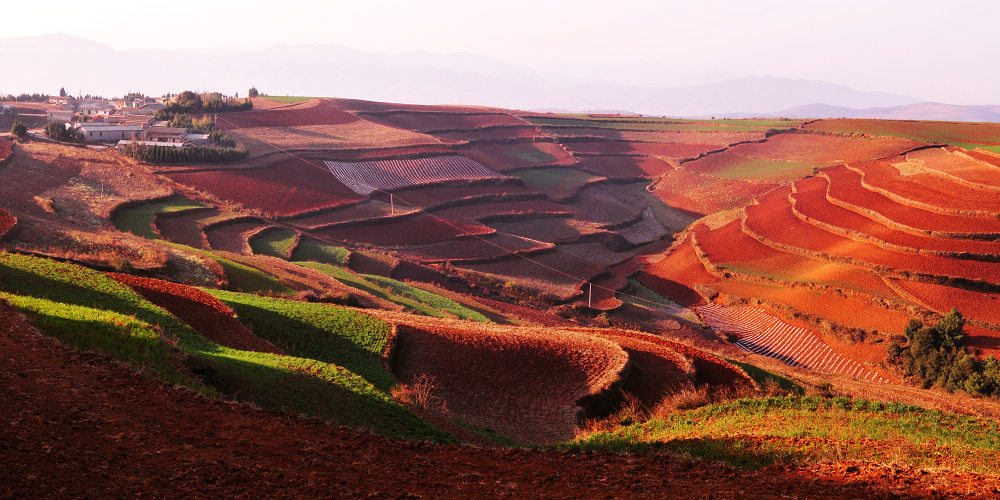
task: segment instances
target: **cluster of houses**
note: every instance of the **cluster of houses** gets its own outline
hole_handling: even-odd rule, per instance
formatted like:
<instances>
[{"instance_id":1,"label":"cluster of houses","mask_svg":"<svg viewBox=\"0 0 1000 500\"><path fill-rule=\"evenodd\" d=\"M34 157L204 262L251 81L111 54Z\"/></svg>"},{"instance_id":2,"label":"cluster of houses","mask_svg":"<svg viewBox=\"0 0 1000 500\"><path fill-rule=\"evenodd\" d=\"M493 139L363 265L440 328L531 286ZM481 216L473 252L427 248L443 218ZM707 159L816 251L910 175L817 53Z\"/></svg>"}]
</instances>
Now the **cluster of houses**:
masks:
<instances>
[{"instance_id":1,"label":"cluster of houses","mask_svg":"<svg viewBox=\"0 0 1000 500\"><path fill-rule=\"evenodd\" d=\"M84 142L116 143L119 149L131 144L155 146L178 147L207 145L209 141L209 134L188 134L186 129L167 126L167 122L158 120L152 115L157 111L166 107L166 99L141 97L119 101L111 101L100 99L79 100L70 96L62 97L49 97L49 103L58 105L58 109L47 111L47 121L67 122L67 127L75 128ZM83 117L82 121L73 122L77 115Z\"/></svg>"}]
</instances>

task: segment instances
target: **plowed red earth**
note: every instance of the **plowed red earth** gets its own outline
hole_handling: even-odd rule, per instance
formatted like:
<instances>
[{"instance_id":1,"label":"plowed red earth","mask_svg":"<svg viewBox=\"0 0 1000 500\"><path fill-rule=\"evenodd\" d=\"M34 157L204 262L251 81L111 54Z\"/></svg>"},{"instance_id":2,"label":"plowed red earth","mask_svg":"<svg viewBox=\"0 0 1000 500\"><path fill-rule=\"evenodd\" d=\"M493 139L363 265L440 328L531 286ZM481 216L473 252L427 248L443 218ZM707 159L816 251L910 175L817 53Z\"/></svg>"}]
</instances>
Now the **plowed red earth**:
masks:
<instances>
[{"instance_id":1,"label":"plowed red earth","mask_svg":"<svg viewBox=\"0 0 1000 500\"><path fill-rule=\"evenodd\" d=\"M675 169L674 165L658 158L646 157L600 156L581 158L577 168L609 178L636 178L640 177L651 178L658 177Z\"/></svg>"},{"instance_id":2,"label":"plowed red earth","mask_svg":"<svg viewBox=\"0 0 1000 500\"><path fill-rule=\"evenodd\" d=\"M509 126L489 128L465 130L452 132L435 132L434 135L441 138L459 141L473 141L497 139L530 139L548 136L532 125L533 126Z\"/></svg>"},{"instance_id":3,"label":"plowed red earth","mask_svg":"<svg viewBox=\"0 0 1000 500\"><path fill-rule=\"evenodd\" d=\"M107 273L108 276L129 287L148 300L162 307L182 320L208 339L220 345L240 350L284 354L284 352L269 342L256 336L236 319L234 311L219 300L204 292L193 287L162 280L118 273Z\"/></svg>"},{"instance_id":4,"label":"plowed red earth","mask_svg":"<svg viewBox=\"0 0 1000 500\"><path fill-rule=\"evenodd\" d=\"M717 278L706 270L702 262L698 259L692 246L690 240L686 240L675 248L669 255L652 265L638 275L639 281L660 294L688 307L703 303L705 299L693 288L693 284L705 284L717 281Z\"/></svg>"},{"instance_id":5,"label":"plowed red earth","mask_svg":"<svg viewBox=\"0 0 1000 500\"><path fill-rule=\"evenodd\" d=\"M278 127L312 125L334 125L350 123L359 120L356 116L345 111L329 100L323 99L312 99L301 103L264 110L228 113L221 113L217 121L218 127L223 130L229 130L237 128L264 127Z\"/></svg>"},{"instance_id":6,"label":"plowed red earth","mask_svg":"<svg viewBox=\"0 0 1000 500\"><path fill-rule=\"evenodd\" d=\"M417 245L443 242L462 236L471 234L484 235L494 231L484 225L444 220L426 213L419 213L390 222L377 224L364 224L318 230L315 233L337 240L367 243L383 246Z\"/></svg>"},{"instance_id":7,"label":"plowed red earth","mask_svg":"<svg viewBox=\"0 0 1000 500\"><path fill-rule=\"evenodd\" d=\"M529 216L537 214L548 215L570 215L571 213L567 207L548 200L516 200L512 201L504 201L486 202L440 209L435 210L433 214L450 219L471 222L496 216L511 216L522 215Z\"/></svg>"},{"instance_id":8,"label":"plowed red earth","mask_svg":"<svg viewBox=\"0 0 1000 500\"><path fill-rule=\"evenodd\" d=\"M622 391L633 395L647 408L653 408L661 402L666 395L688 387L694 387L687 375L687 371L694 372L692 361L665 345L655 342L655 337L627 332L598 332L604 338L613 341L628 353L631 372L621 388Z\"/></svg>"},{"instance_id":9,"label":"plowed red earth","mask_svg":"<svg viewBox=\"0 0 1000 500\"><path fill-rule=\"evenodd\" d=\"M907 160L921 162L925 168L940 172L977 185L974 187L984 186L994 191L1000 188L1000 169L991 163L983 162L968 156L961 148L948 147L926 149L906 154Z\"/></svg>"},{"instance_id":10,"label":"plowed red earth","mask_svg":"<svg viewBox=\"0 0 1000 500\"><path fill-rule=\"evenodd\" d=\"M571 438L577 423L577 402L580 398L603 391L616 381L628 360L628 355L612 342L582 334L533 328L469 326L466 322L421 321L410 318L406 324L398 324L390 360L392 372L404 382L413 383L419 376L428 375L433 381L433 395L442 401L450 413L462 421L523 442L538 443L561 441Z\"/></svg>"},{"instance_id":11,"label":"plowed red earth","mask_svg":"<svg viewBox=\"0 0 1000 500\"><path fill-rule=\"evenodd\" d=\"M759 204L747 207L746 227L771 242L791 248L820 252L826 255L847 258L860 265L872 265L885 266L891 269L906 270L992 282L1000 281L1000 262L964 261L938 256L896 252L890 251L870 243L860 242L826 231L801 220L792 213L790 203L787 198L787 187L770 193L758 200Z\"/></svg>"},{"instance_id":12,"label":"plowed red earth","mask_svg":"<svg viewBox=\"0 0 1000 500\"><path fill-rule=\"evenodd\" d=\"M992 496L1000 492L1000 479L972 474L867 465L830 464L806 467L774 466L758 471L744 471L714 464L655 454L566 453L548 450L496 449L394 442L375 436L327 426L319 422L208 400L189 391L173 389L139 375L132 370L99 355L68 350L39 335L6 305L0 305L0 414L4 467L0 467L0 495L16 497L91 496L96 497L152 496L201 497L425 496L434 498L483 496L586 497L642 497L682 494L686 496L761 498L788 496L817 498L927 495L933 491Z\"/></svg>"},{"instance_id":13,"label":"plowed red earth","mask_svg":"<svg viewBox=\"0 0 1000 500\"><path fill-rule=\"evenodd\" d=\"M820 163L837 163L872 160L902 153L924 143L902 139L879 138L875 139L799 133L786 133L772 136L762 143L752 143L740 144L731 148L731 152L754 157L778 160Z\"/></svg>"},{"instance_id":14,"label":"plowed red earth","mask_svg":"<svg viewBox=\"0 0 1000 500\"><path fill-rule=\"evenodd\" d=\"M217 209L209 208L203 208L165 214L156 214L154 225L161 236L171 241L197 248L205 247L206 238L198 223L198 219L220 214Z\"/></svg>"},{"instance_id":15,"label":"plowed red earth","mask_svg":"<svg viewBox=\"0 0 1000 500\"><path fill-rule=\"evenodd\" d=\"M941 313L946 313L954 307L958 307L960 312L967 318L1000 325L1000 298L997 294L977 292L940 285L902 280L894 280L894 284L915 297L922 303ZM996 336L1000 339L1000 332L996 332Z\"/></svg>"},{"instance_id":16,"label":"plowed red earth","mask_svg":"<svg viewBox=\"0 0 1000 500\"><path fill-rule=\"evenodd\" d=\"M826 119L807 124L804 128L809 129L846 133L856 133L860 131L877 135L918 137L928 141L953 140L964 142L976 142L988 145L999 145L997 139L1000 135L1000 124L992 123L947 122L931 121L887 120L855 119Z\"/></svg>"},{"instance_id":17,"label":"plowed red earth","mask_svg":"<svg viewBox=\"0 0 1000 500\"><path fill-rule=\"evenodd\" d=\"M870 237L889 244L914 249L942 252L966 252L979 255L1000 254L1000 243L976 240L963 240L927 237L895 230L864 216L831 203L826 199L827 181L824 177L813 177L798 181L794 184L795 192L790 195L793 200L793 208L799 214L819 224L825 224L824 228L837 228L839 233L863 239Z\"/></svg>"},{"instance_id":18,"label":"plowed red earth","mask_svg":"<svg viewBox=\"0 0 1000 500\"><path fill-rule=\"evenodd\" d=\"M506 114L497 114L447 113L407 112L403 111L381 114L368 114L364 115L367 119L390 126L424 132L439 130L462 130L489 127L512 126L531 126L529 122L515 116Z\"/></svg>"},{"instance_id":19,"label":"plowed red earth","mask_svg":"<svg viewBox=\"0 0 1000 500\"><path fill-rule=\"evenodd\" d=\"M904 176L899 169L906 168L907 164L904 157L894 157L873 162L854 163L849 166L852 170L859 171L863 177L863 182L874 189L885 191L902 198L917 208L929 208L922 205L911 203L915 201L921 204L930 205L932 209L950 211L962 210L973 211L989 210L1000 211L997 206L1000 199L995 192L975 188L957 183L940 176L917 170L909 169Z\"/></svg>"},{"instance_id":20,"label":"plowed red earth","mask_svg":"<svg viewBox=\"0 0 1000 500\"><path fill-rule=\"evenodd\" d=\"M179 172L165 174L175 181L199 191L210 193L219 198L239 203L248 208L254 208L280 215L289 215L319 208L333 206L361 199L359 195L342 184L317 161L309 162L292 158L264 168L242 169L228 169L194 172Z\"/></svg>"},{"instance_id":21,"label":"plowed red earth","mask_svg":"<svg viewBox=\"0 0 1000 500\"><path fill-rule=\"evenodd\" d=\"M526 194L536 192L519 184L487 184L457 185L449 183L441 185L421 186L394 191L394 200L402 205L406 205L428 209L446 203L466 199L481 197L488 200L492 197ZM388 196L381 193L374 193L373 198L388 202Z\"/></svg>"},{"instance_id":22,"label":"plowed red earth","mask_svg":"<svg viewBox=\"0 0 1000 500\"><path fill-rule=\"evenodd\" d=\"M11 213L4 209L0 209L0 237L4 236L8 232L15 226L16 222L16 218L10 214Z\"/></svg>"},{"instance_id":23,"label":"plowed red earth","mask_svg":"<svg viewBox=\"0 0 1000 500\"><path fill-rule=\"evenodd\" d=\"M0 139L0 164L2 164L10 155L12 151L12 143L7 140Z\"/></svg>"},{"instance_id":24,"label":"plowed red earth","mask_svg":"<svg viewBox=\"0 0 1000 500\"><path fill-rule=\"evenodd\" d=\"M577 160L571 156L557 144L549 142L539 142L535 143L497 144L484 144L460 150L462 154L490 168L501 171L532 166L549 165L567 166L575 164Z\"/></svg>"},{"instance_id":25,"label":"plowed red earth","mask_svg":"<svg viewBox=\"0 0 1000 500\"><path fill-rule=\"evenodd\" d=\"M659 198L671 206L700 214L709 214L746 205L758 196L774 188L776 184L756 182L732 180L700 175L681 169L668 172L656 183L652 192Z\"/></svg>"},{"instance_id":26,"label":"plowed red earth","mask_svg":"<svg viewBox=\"0 0 1000 500\"><path fill-rule=\"evenodd\" d=\"M700 230L695 233L700 247L707 255L709 261L738 273L769 278L780 281L825 285L854 290L882 297L896 298L896 294L881 279L862 268L846 264L824 262L777 250L763 244L742 231L739 220L735 220L721 229L710 231Z\"/></svg>"},{"instance_id":27,"label":"plowed red earth","mask_svg":"<svg viewBox=\"0 0 1000 500\"><path fill-rule=\"evenodd\" d=\"M832 201L838 201L867 210L872 210L891 221L921 230L946 232L991 233L1000 233L1000 221L995 217L984 217L948 215L904 205L890 199L883 195L863 188L859 174L842 166L823 169L821 173L830 180L828 198ZM992 206L996 206L995 200Z\"/></svg>"},{"instance_id":28,"label":"plowed red earth","mask_svg":"<svg viewBox=\"0 0 1000 500\"><path fill-rule=\"evenodd\" d=\"M594 155L629 155L656 156L679 159L696 157L705 152L720 148L712 144L684 143L667 143L612 141L586 141L584 142L568 142L565 146L570 152Z\"/></svg>"},{"instance_id":29,"label":"plowed red earth","mask_svg":"<svg viewBox=\"0 0 1000 500\"><path fill-rule=\"evenodd\" d=\"M243 222L222 223L207 227L205 230L207 240L212 249L221 250L237 253L251 253L251 248L248 242L248 238L253 234L266 227L270 227L270 223L255 219Z\"/></svg>"}]
</instances>

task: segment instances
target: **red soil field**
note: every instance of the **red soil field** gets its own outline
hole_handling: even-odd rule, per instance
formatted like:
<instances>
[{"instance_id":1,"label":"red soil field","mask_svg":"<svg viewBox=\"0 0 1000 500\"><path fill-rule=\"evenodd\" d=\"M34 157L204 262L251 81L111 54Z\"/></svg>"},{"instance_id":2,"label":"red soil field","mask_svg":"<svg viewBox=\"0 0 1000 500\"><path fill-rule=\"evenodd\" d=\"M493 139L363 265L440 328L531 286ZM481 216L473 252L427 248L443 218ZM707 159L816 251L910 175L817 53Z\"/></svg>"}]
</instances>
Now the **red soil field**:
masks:
<instances>
[{"instance_id":1,"label":"red soil field","mask_svg":"<svg viewBox=\"0 0 1000 500\"><path fill-rule=\"evenodd\" d=\"M902 280L893 280L893 284L907 293L912 295L923 304L940 313L946 313L956 306L966 319L969 319L1000 325L1000 295L989 293L983 293L940 285ZM1000 331L995 334L1000 340Z\"/></svg>"},{"instance_id":2,"label":"red soil field","mask_svg":"<svg viewBox=\"0 0 1000 500\"><path fill-rule=\"evenodd\" d=\"M314 231L318 234L336 240L366 243L381 246L417 245L444 242L468 234L486 235L494 231L483 225L444 220L426 213L420 213L387 223L371 224L362 224L343 227L337 227Z\"/></svg>"},{"instance_id":3,"label":"red soil field","mask_svg":"<svg viewBox=\"0 0 1000 500\"><path fill-rule=\"evenodd\" d=\"M746 299L760 299L789 307L801 313L814 318L822 318L840 326L878 332L901 333L911 318L907 312L885 309L866 299L846 297L833 293L821 293L817 290L802 287L788 288L757 284L734 279L712 283L710 287L723 294Z\"/></svg>"},{"instance_id":4,"label":"red soil field","mask_svg":"<svg viewBox=\"0 0 1000 500\"><path fill-rule=\"evenodd\" d=\"M964 336L961 343L971 348L975 355L982 357L991 355L1000 358L1000 331L990 328L986 328L975 325L966 324L964 328Z\"/></svg>"},{"instance_id":5,"label":"red soil field","mask_svg":"<svg viewBox=\"0 0 1000 500\"><path fill-rule=\"evenodd\" d=\"M2 237L15 227L17 220L11 213L4 209L0 208L0 237Z\"/></svg>"},{"instance_id":6,"label":"red soil field","mask_svg":"<svg viewBox=\"0 0 1000 500\"><path fill-rule=\"evenodd\" d=\"M435 112L415 112L402 111L398 112L365 113L364 118L390 126L423 132L477 129L487 127L520 126L534 126L528 122L512 115L501 113L476 114L465 112L457 113Z\"/></svg>"},{"instance_id":7,"label":"red soil field","mask_svg":"<svg viewBox=\"0 0 1000 500\"><path fill-rule=\"evenodd\" d=\"M438 185L420 186L394 191L393 196L396 203L427 209L450 202L478 197L490 198L511 195L521 195L536 192L522 185L513 183L465 184L447 183ZM388 202L388 196L382 193L373 195L373 198Z\"/></svg>"},{"instance_id":8,"label":"red soil field","mask_svg":"<svg viewBox=\"0 0 1000 500\"><path fill-rule=\"evenodd\" d=\"M614 343L584 334L535 328L474 326L463 321L429 321L410 318L404 323L398 324L390 359L391 371L405 383L413 383L420 375L428 375L434 382L433 394L445 404L449 413L464 422L523 442L544 443L566 440L572 437L577 424L577 400L607 390L618 378L628 361L628 355Z\"/></svg>"},{"instance_id":9,"label":"red soil field","mask_svg":"<svg viewBox=\"0 0 1000 500\"><path fill-rule=\"evenodd\" d=\"M692 360L694 365L696 381L701 385L706 385L712 389L729 388L745 385L754 385L753 379L742 369L724 360L696 348L677 342L657 337L649 341L668 347ZM647 338L647 334L640 334L643 338Z\"/></svg>"},{"instance_id":10,"label":"red soil field","mask_svg":"<svg viewBox=\"0 0 1000 500\"><path fill-rule=\"evenodd\" d=\"M464 205L433 210L434 214L450 219L471 222L490 217L498 217L516 215L536 215L540 214L549 215L570 215L571 211L567 207L552 201L543 199L533 199L529 200L493 201Z\"/></svg>"},{"instance_id":11,"label":"red soil field","mask_svg":"<svg viewBox=\"0 0 1000 500\"><path fill-rule=\"evenodd\" d=\"M532 255L530 261L514 256L501 261L482 264L464 264L461 268L478 272L492 274L521 286L535 289L563 300L580 294L580 284L603 270L599 267L581 258L557 248L553 251Z\"/></svg>"},{"instance_id":12,"label":"red soil field","mask_svg":"<svg viewBox=\"0 0 1000 500\"><path fill-rule=\"evenodd\" d=\"M218 209L208 208L200 208L165 214L157 214L154 219L155 228L162 237L170 241L190 246L196 248L206 247L207 239L198 221L203 218L219 214Z\"/></svg>"},{"instance_id":13,"label":"red soil field","mask_svg":"<svg viewBox=\"0 0 1000 500\"><path fill-rule=\"evenodd\" d=\"M3 165L8 159L12 152L12 142L4 139L0 139L0 165Z\"/></svg>"},{"instance_id":14,"label":"red soil field","mask_svg":"<svg viewBox=\"0 0 1000 500\"><path fill-rule=\"evenodd\" d=\"M1000 144L1000 124L990 123L884 120L847 119L826 119L807 124L804 128L809 129L845 133L853 133L862 132L879 135L915 137L931 142L952 140L965 143L976 142L985 145L995 145Z\"/></svg>"},{"instance_id":15,"label":"red soil field","mask_svg":"<svg viewBox=\"0 0 1000 500\"><path fill-rule=\"evenodd\" d=\"M835 257L847 258L860 265L885 266L893 270L916 271L942 276L960 277L975 280L983 280L993 283L1000 283L1000 262L961 261L940 256L893 252L869 243L855 241L824 230L803 221L793 214L787 196L789 187L772 192L758 200L759 204L747 207L746 227L771 242L793 248L816 252Z\"/></svg>"},{"instance_id":16,"label":"red soil field","mask_svg":"<svg viewBox=\"0 0 1000 500\"><path fill-rule=\"evenodd\" d=\"M1000 167L976 159L966 154L959 148L948 147L927 149L913 152L906 154L907 160L921 165L932 173L942 173L963 183L973 183L972 187L977 188L982 186L993 191L1000 191Z\"/></svg>"},{"instance_id":17,"label":"red soil field","mask_svg":"<svg viewBox=\"0 0 1000 500\"><path fill-rule=\"evenodd\" d=\"M206 238L211 248L241 254L248 254L252 252L248 242L249 237L266 227L272 227L270 223L259 219L251 219L251 220L222 223L205 227Z\"/></svg>"},{"instance_id":18,"label":"red soil field","mask_svg":"<svg viewBox=\"0 0 1000 500\"><path fill-rule=\"evenodd\" d=\"M417 144L385 147L356 148L340 150L335 149L325 150L321 153L303 153L310 158L316 160L353 161L389 159L435 155L454 154L449 146L442 144ZM315 164L322 165L322 161L314 161Z\"/></svg>"},{"instance_id":19,"label":"red soil field","mask_svg":"<svg viewBox=\"0 0 1000 500\"><path fill-rule=\"evenodd\" d=\"M162 280L118 273L105 273L111 278L132 288L135 292L178 317L208 339L220 345L239 350L283 354L284 352L269 342L256 336L237 320L234 311L222 302L208 294L193 287Z\"/></svg>"},{"instance_id":20,"label":"red soil field","mask_svg":"<svg viewBox=\"0 0 1000 500\"><path fill-rule=\"evenodd\" d=\"M695 369L692 361L664 344L656 342L659 338L635 332L608 332L595 330L591 332L617 344L629 355L628 365L631 370L621 387L621 391L635 396L645 408L653 409L669 394L694 386L690 377L695 375Z\"/></svg>"},{"instance_id":21,"label":"red soil field","mask_svg":"<svg viewBox=\"0 0 1000 500\"><path fill-rule=\"evenodd\" d=\"M860 175L842 166L823 169L820 173L830 180L827 196L833 204L847 204L849 209L865 212L874 212L889 220L917 231L932 231L944 233L991 234L1000 234L1000 219L992 217L949 215L916 208L901 204L881 194L863 188ZM869 217L872 213L863 213Z\"/></svg>"},{"instance_id":22,"label":"red soil field","mask_svg":"<svg viewBox=\"0 0 1000 500\"><path fill-rule=\"evenodd\" d=\"M225 169L187 173L181 172L165 174L173 180L196 190L209 193L219 198L241 204L245 207L253 208L280 215L289 215L319 208L338 205L362 198L341 183L318 162L312 163L292 158L267 167L248 169Z\"/></svg>"},{"instance_id":23,"label":"red soil field","mask_svg":"<svg viewBox=\"0 0 1000 500\"><path fill-rule=\"evenodd\" d=\"M618 130L610 128L582 127L555 127L541 126L543 130L557 137L597 137L612 140L619 140L645 142L687 143L698 144L711 144L717 146L726 146L740 142L764 139L764 131L640 131Z\"/></svg>"},{"instance_id":24,"label":"red soil field","mask_svg":"<svg viewBox=\"0 0 1000 500\"><path fill-rule=\"evenodd\" d=\"M586 497L633 496L696 490L706 495L862 497L886 496L893 492L915 496L927 494L932 489L985 496L1000 485L996 478L902 467L887 475L883 466L828 465L805 467L775 466L758 471L737 470L714 463L685 460L659 454L568 453L554 450L506 449L396 442L370 434L331 427L316 421L208 399L189 391L179 391L138 374L131 369L94 353L71 351L37 333L20 315L6 306L0 307L0 352L6 353L0 368L0 420L13 423L0 427L0 440L7 444L0 476L6 494L17 497L87 494L97 496L247 496L290 497L315 496L317 491L335 491L348 498L378 494L393 496L420 494L426 497L507 495L553 497L572 492ZM116 480L108 480L108 470L116 471ZM66 425L67 416L74 416L72 425Z\"/></svg>"},{"instance_id":25,"label":"red soil field","mask_svg":"<svg viewBox=\"0 0 1000 500\"><path fill-rule=\"evenodd\" d=\"M896 293L879 278L862 268L847 264L824 262L777 250L765 245L743 232L740 220L736 220L719 229L708 231L703 228L697 229L694 233L698 245L712 263L741 274L747 274L781 281L808 284L827 285L847 290L852 290L876 296L897 299ZM787 227L785 231L795 231Z\"/></svg>"},{"instance_id":26,"label":"red soil field","mask_svg":"<svg viewBox=\"0 0 1000 500\"><path fill-rule=\"evenodd\" d=\"M585 171L613 179L650 178L658 177L675 169L674 165L658 158L646 157L599 156L590 156L592 157L581 158L577 167Z\"/></svg>"},{"instance_id":27,"label":"red soil field","mask_svg":"<svg viewBox=\"0 0 1000 500\"><path fill-rule=\"evenodd\" d=\"M482 114L487 113L508 113L504 109L467 105L426 105L399 103L368 101L363 100L335 98L330 100L344 110L372 113L398 111L421 112Z\"/></svg>"},{"instance_id":28,"label":"red soil field","mask_svg":"<svg viewBox=\"0 0 1000 500\"><path fill-rule=\"evenodd\" d=\"M311 99L303 102L266 110L225 113L219 113L217 121L217 127L222 130L230 130L240 128L263 127L279 127L313 125L336 125L354 122L359 120L356 116L343 110L330 100L324 99Z\"/></svg>"},{"instance_id":29,"label":"red soil field","mask_svg":"<svg viewBox=\"0 0 1000 500\"><path fill-rule=\"evenodd\" d=\"M900 203L918 208L946 213L957 213L1000 212L997 194L988 190L978 189L957 183L938 175L934 175L920 169L914 169L901 157L893 157L888 159L873 162L853 163L847 167L860 173L863 178L863 184L867 189L881 193ZM901 170L907 173L902 175Z\"/></svg>"},{"instance_id":30,"label":"red soil field","mask_svg":"<svg viewBox=\"0 0 1000 500\"><path fill-rule=\"evenodd\" d=\"M534 126L530 126L513 126L495 127L457 131L453 132L434 132L433 135L445 139L459 141L472 141L506 139L532 139L542 137L547 137L547 135Z\"/></svg>"},{"instance_id":31,"label":"red soil field","mask_svg":"<svg viewBox=\"0 0 1000 500\"><path fill-rule=\"evenodd\" d=\"M822 177L813 177L797 181L794 185L795 191L790 196L793 200L793 208L800 217L807 217L809 222L827 229L838 228L835 232L851 238L874 242L882 247L886 244L924 251L937 252L969 253L981 255L1000 254L1000 243L989 241L946 239L922 236L895 230L857 213L830 203L826 198L828 181Z\"/></svg>"},{"instance_id":32,"label":"red soil field","mask_svg":"<svg viewBox=\"0 0 1000 500\"><path fill-rule=\"evenodd\" d=\"M501 258L512 252L522 252L552 248L554 245L505 234L492 234L479 238L467 238L433 245L407 248L405 252L423 262L480 260Z\"/></svg>"},{"instance_id":33,"label":"red soil field","mask_svg":"<svg viewBox=\"0 0 1000 500\"><path fill-rule=\"evenodd\" d=\"M575 164L577 160L571 156L558 144L546 142L539 142L535 143L495 144L478 144L473 147L458 150L464 155L490 168L500 171L543 165L550 166L567 166Z\"/></svg>"},{"instance_id":34,"label":"red soil field","mask_svg":"<svg viewBox=\"0 0 1000 500\"><path fill-rule=\"evenodd\" d=\"M697 257L691 242L687 239L673 249L669 255L645 269L637 277L640 282L663 296L668 297L686 307L690 307L704 302L704 298L692 286L696 284L705 284L714 282L719 279L708 271Z\"/></svg>"},{"instance_id":35,"label":"red soil field","mask_svg":"<svg viewBox=\"0 0 1000 500\"><path fill-rule=\"evenodd\" d=\"M748 156L768 159L820 163L838 163L871 160L902 153L923 144L922 143L903 139L892 139L884 138L874 139L802 133L784 133L772 136L762 143L754 143L740 144L730 149L731 152Z\"/></svg>"},{"instance_id":36,"label":"red soil field","mask_svg":"<svg viewBox=\"0 0 1000 500\"><path fill-rule=\"evenodd\" d=\"M990 151L979 149L975 150L962 150L962 153L982 162L984 162L997 167L1000 167L1000 154Z\"/></svg>"},{"instance_id":37,"label":"red soil field","mask_svg":"<svg viewBox=\"0 0 1000 500\"><path fill-rule=\"evenodd\" d=\"M389 277L394 269L401 262L394 257L384 254L356 251L352 251L349 257L348 264L349 269L361 274L371 274Z\"/></svg>"},{"instance_id":38,"label":"red soil field","mask_svg":"<svg viewBox=\"0 0 1000 500\"><path fill-rule=\"evenodd\" d=\"M706 152L720 148L712 144L684 143L664 143L642 142L612 141L586 141L584 142L570 142L563 145L572 153L586 155L627 155L664 157L674 159L694 158Z\"/></svg>"},{"instance_id":39,"label":"red soil field","mask_svg":"<svg viewBox=\"0 0 1000 500\"><path fill-rule=\"evenodd\" d=\"M652 192L668 205L695 213L704 215L744 206L760 195L776 186L771 183L732 180L700 175L681 169L669 172L656 182Z\"/></svg>"}]
</instances>

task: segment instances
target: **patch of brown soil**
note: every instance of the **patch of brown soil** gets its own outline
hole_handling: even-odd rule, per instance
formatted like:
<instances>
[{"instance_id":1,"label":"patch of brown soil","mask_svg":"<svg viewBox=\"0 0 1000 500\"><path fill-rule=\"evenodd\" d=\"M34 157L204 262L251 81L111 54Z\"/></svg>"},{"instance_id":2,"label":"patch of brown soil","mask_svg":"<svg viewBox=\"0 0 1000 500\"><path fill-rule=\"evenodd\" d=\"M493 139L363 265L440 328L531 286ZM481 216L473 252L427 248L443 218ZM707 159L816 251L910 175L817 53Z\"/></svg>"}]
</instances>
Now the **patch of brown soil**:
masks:
<instances>
[{"instance_id":1,"label":"patch of brown soil","mask_svg":"<svg viewBox=\"0 0 1000 500\"><path fill-rule=\"evenodd\" d=\"M267 341L256 336L235 318L235 312L222 302L208 294L193 287L162 280L118 273L107 273L108 276L128 286L148 300L162 307L179 318L208 339L218 344L235 349L268 353L285 354L282 350Z\"/></svg>"}]
</instances>

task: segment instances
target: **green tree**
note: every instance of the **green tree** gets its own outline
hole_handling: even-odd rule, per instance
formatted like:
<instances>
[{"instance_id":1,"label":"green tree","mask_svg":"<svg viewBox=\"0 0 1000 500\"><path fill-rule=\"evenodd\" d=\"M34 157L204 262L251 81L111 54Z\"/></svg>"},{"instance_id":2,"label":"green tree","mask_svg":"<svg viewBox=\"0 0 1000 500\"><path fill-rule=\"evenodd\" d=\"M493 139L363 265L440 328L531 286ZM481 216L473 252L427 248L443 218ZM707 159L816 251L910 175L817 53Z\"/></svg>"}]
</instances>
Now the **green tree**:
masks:
<instances>
[{"instance_id":1,"label":"green tree","mask_svg":"<svg viewBox=\"0 0 1000 500\"><path fill-rule=\"evenodd\" d=\"M60 98L61 97L66 97L67 93L64 87L61 87L59 91Z\"/></svg>"},{"instance_id":2,"label":"green tree","mask_svg":"<svg viewBox=\"0 0 1000 500\"><path fill-rule=\"evenodd\" d=\"M28 130L26 126L21 122L19 120L15 120L10 130L10 133L22 139L26 137Z\"/></svg>"},{"instance_id":3,"label":"green tree","mask_svg":"<svg viewBox=\"0 0 1000 500\"><path fill-rule=\"evenodd\" d=\"M252 98L257 97L259 96L259 92L255 86L249 89L248 96Z\"/></svg>"},{"instance_id":4,"label":"green tree","mask_svg":"<svg viewBox=\"0 0 1000 500\"><path fill-rule=\"evenodd\" d=\"M75 130L67 128L65 122L54 121L46 124L44 129L47 136L51 139L63 142L75 142L80 138Z\"/></svg>"}]
</instances>

